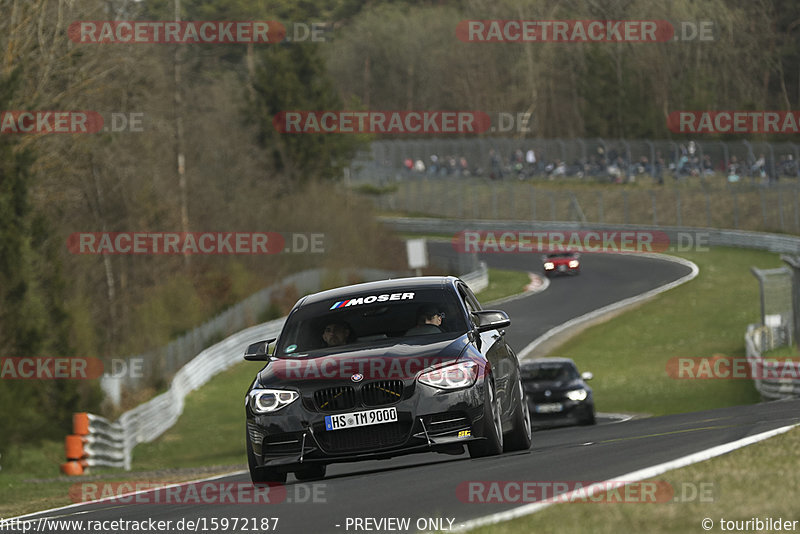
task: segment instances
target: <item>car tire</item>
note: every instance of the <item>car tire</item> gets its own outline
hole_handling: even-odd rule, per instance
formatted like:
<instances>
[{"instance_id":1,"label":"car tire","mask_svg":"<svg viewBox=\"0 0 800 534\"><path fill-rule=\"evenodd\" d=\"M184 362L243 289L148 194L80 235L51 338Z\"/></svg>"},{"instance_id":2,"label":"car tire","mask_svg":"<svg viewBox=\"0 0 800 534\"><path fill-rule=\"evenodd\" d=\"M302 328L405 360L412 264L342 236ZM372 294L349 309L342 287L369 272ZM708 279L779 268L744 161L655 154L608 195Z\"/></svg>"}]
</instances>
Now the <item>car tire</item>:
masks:
<instances>
[{"instance_id":1,"label":"car tire","mask_svg":"<svg viewBox=\"0 0 800 534\"><path fill-rule=\"evenodd\" d=\"M502 453L503 448L502 416L500 402L496 395L494 383L492 382L491 377L486 376L484 407L484 422L485 434L484 439L475 441L468 443L470 457L475 458L498 455Z\"/></svg>"},{"instance_id":2,"label":"car tire","mask_svg":"<svg viewBox=\"0 0 800 534\"><path fill-rule=\"evenodd\" d=\"M326 464L316 464L294 471L295 478L299 481L311 481L324 479L326 474Z\"/></svg>"},{"instance_id":3,"label":"car tire","mask_svg":"<svg viewBox=\"0 0 800 534\"><path fill-rule=\"evenodd\" d=\"M287 478L287 473L279 473L276 469L272 468L259 467L256 462L255 455L252 449L252 443L248 432L246 432L246 443L248 464L251 480L253 484L281 483L285 483Z\"/></svg>"},{"instance_id":4,"label":"car tire","mask_svg":"<svg viewBox=\"0 0 800 534\"><path fill-rule=\"evenodd\" d=\"M515 411L512 422L512 429L504 439L504 452L527 450L530 448L532 440L532 429L528 404L525 398L524 392L521 380L519 380L518 385L520 396L520 404Z\"/></svg>"},{"instance_id":5,"label":"car tire","mask_svg":"<svg viewBox=\"0 0 800 534\"><path fill-rule=\"evenodd\" d=\"M596 420L594 407L591 407L591 409L588 416L584 417L580 422L581 425L592 425L596 424Z\"/></svg>"}]
</instances>

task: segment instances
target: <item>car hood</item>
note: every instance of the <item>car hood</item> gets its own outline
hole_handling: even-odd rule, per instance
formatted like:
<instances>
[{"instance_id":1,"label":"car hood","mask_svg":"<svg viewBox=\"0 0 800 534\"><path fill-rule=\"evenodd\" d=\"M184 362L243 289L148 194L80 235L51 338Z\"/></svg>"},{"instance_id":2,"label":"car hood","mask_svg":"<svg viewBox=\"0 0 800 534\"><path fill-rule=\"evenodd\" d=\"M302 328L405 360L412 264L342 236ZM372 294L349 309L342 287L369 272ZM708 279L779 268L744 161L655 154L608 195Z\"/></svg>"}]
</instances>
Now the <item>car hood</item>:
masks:
<instances>
[{"instance_id":1,"label":"car hood","mask_svg":"<svg viewBox=\"0 0 800 534\"><path fill-rule=\"evenodd\" d=\"M571 261L575 260L577 258L551 258L553 259L548 259L544 260L545 263L549 262L554 264L557 265L563 264L567 264Z\"/></svg>"},{"instance_id":2,"label":"car hood","mask_svg":"<svg viewBox=\"0 0 800 534\"><path fill-rule=\"evenodd\" d=\"M399 338L402 342L390 342L377 345L357 346L332 353L311 353L307 356L300 355L294 358L285 358L270 362L259 372L257 381L263 387L287 386L306 387L312 383L326 385L374 380L403 380L412 379L422 370L432 366L457 360L468 344L467 334L454 338L442 339L440 335L411 338ZM425 337L436 337L430 341Z\"/></svg>"}]
</instances>

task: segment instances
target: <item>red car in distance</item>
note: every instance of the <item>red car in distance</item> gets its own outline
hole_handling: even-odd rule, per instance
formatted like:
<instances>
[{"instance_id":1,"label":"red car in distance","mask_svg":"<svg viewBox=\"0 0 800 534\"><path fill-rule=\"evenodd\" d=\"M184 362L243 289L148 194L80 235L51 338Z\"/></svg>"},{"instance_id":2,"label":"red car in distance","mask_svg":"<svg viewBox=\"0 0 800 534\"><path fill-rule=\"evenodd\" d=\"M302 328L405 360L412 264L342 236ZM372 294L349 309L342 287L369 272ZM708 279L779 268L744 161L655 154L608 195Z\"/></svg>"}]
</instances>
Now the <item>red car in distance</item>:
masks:
<instances>
[{"instance_id":1,"label":"red car in distance","mask_svg":"<svg viewBox=\"0 0 800 534\"><path fill-rule=\"evenodd\" d=\"M543 256L543 266L546 276L550 277L557 274L565 274L576 275L580 273L580 254L576 252L561 252L557 253L551 253Z\"/></svg>"}]
</instances>

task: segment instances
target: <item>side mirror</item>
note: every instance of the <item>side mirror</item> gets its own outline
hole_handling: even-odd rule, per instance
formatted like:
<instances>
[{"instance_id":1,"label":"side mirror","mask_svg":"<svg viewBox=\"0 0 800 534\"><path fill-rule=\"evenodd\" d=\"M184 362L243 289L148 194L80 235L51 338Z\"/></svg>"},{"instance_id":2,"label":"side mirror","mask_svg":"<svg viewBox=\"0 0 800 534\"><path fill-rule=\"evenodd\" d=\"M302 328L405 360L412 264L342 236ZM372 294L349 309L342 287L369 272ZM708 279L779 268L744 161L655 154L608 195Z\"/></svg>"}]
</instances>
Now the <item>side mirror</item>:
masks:
<instances>
[{"instance_id":1,"label":"side mirror","mask_svg":"<svg viewBox=\"0 0 800 534\"><path fill-rule=\"evenodd\" d=\"M508 316L504 311L496 310L483 310L474 312L474 316L477 320L477 328L478 332L482 332L492 330L504 328L511 324L510 318Z\"/></svg>"},{"instance_id":2,"label":"side mirror","mask_svg":"<svg viewBox=\"0 0 800 534\"><path fill-rule=\"evenodd\" d=\"M581 378L585 381L588 381L592 379L593 377L593 373L586 371L581 374Z\"/></svg>"},{"instance_id":3,"label":"side mirror","mask_svg":"<svg viewBox=\"0 0 800 534\"><path fill-rule=\"evenodd\" d=\"M269 361L270 357L268 348L270 343L276 341L276 337L271 339L257 342L250 345L247 348L244 355L244 359L248 361Z\"/></svg>"}]
</instances>

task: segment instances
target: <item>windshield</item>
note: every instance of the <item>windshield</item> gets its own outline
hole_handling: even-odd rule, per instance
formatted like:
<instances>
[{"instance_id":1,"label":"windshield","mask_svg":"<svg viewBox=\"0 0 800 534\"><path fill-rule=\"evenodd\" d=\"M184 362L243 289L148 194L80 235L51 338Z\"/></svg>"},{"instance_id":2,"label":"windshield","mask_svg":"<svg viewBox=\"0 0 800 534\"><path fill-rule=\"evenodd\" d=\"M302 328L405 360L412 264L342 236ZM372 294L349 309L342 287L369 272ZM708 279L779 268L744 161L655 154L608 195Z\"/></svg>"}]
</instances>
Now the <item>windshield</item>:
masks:
<instances>
[{"instance_id":1,"label":"windshield","mask_svg":"<svg viewBox=\"0 0 800 534\"><path fill-rule=\"evenodd\" d=\"M577 369L572 364L566 363L549 363L545 364L540 364L532 366L526 366L521 369L522 380L543 381L561 381L572 380L578 377Z\"/></svg>"},{"instance_id":2,"label":"windshield","mask_svg":"<svg viewBox=\"0 0 800 534\"><path fill-rule=\"evenodd\" d=\"M275 354L281 357L302 356L311 351L327 349L334 347L370 344L396 343L422 336L439 336L432 339L452 337L465 333L467 328L461 308L453 293L441 289L431 290L408 289L404 290L390 290L380 293L360 292L303 306L294 311L287 320L278 343Z\"/></svg>"}]
</instances>

